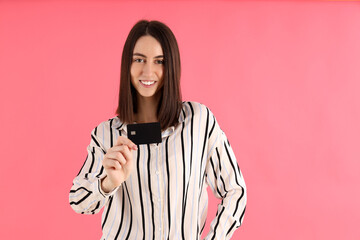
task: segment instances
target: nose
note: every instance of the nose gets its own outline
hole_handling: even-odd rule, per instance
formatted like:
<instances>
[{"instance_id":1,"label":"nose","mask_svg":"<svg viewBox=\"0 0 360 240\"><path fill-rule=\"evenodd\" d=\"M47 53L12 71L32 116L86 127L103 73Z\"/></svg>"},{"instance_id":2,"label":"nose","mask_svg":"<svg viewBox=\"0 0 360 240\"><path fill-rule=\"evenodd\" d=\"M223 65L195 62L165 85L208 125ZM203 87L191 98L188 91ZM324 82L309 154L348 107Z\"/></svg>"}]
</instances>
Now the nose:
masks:
<instances>
[{"instance_id":1,"label":"nose","mask_svg":"<svg viewBox=\"0 0 360 240\"><path fill-rule=\"evenodd\" d=\"M153 71L153 67L150 61L147 61L143 66L143 74L144 76L148 76L150 77L152 75Z\"/></svg>"}]
</instances>

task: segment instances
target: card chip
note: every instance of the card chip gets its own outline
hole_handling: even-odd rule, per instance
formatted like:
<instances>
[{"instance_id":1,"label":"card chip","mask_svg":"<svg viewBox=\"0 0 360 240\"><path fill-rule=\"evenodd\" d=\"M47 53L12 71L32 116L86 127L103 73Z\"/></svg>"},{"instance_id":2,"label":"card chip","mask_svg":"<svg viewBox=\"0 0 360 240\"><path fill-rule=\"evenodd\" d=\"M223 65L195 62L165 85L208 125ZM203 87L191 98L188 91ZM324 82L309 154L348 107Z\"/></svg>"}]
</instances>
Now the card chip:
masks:
<instances>
[{"instance_id":1,"label":"card chip","mask_svg":"<svg viewBox=\"0 0 360 240\"><path fill-rule=\"evenodd\" d=\"M131 135L136 135L136 131L131 131Z\"/></svg>"}]
</instances>

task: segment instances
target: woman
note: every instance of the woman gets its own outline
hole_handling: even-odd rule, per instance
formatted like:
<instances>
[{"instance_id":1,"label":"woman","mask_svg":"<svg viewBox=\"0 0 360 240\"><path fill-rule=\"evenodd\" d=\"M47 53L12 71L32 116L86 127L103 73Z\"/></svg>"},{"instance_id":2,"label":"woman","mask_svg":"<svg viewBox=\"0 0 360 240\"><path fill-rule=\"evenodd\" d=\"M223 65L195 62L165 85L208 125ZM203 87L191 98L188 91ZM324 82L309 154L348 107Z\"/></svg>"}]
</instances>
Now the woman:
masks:
<instances>
[{"instance_id":1,"label":"woman","mask_svg":"<svg viewBox=\"0 0 360 240\"><path fill-rule=\"evenodd\" d=\"M105 206L102 217L102 239L199 239L205 225L207 213L208 198L206 189L208 185L216 197L222 199L206 239L229 239L233 233L242 223L246 204L246 189L244 181L233 152L227 139L210 110L202 104L194 102L182 102L180 90L180 58L177 42L171 30L159 21L143 21L136 23L130 32L124 46L121 67L121 78L117 116L101 123L93 129L86 160L78 175L74 179L69 198L71 207L78 213L87 214L96 214ZM127 125L131 123L147 123L160 121L162 142L158 144L148 144L136 145L127 138Z\"/></svg>"}]
</instances>

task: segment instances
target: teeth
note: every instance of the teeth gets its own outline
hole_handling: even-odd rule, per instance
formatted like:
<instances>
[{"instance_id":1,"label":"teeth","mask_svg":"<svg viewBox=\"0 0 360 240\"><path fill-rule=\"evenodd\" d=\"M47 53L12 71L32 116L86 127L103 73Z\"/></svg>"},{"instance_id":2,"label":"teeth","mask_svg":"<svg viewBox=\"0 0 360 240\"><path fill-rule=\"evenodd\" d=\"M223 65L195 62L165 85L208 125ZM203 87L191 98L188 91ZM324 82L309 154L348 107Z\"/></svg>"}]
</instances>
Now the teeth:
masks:
<instances>
[{"instance_id":1,"label":"teeth","mask_svg":"<svg viewBox=\"0 0 360 240\"><path fill-rule=\"evenodd\" d=\"M140 80L144 85L149 85L147 86L154 84L155 81L144 81Z\"/></svg>"}]
</instances>

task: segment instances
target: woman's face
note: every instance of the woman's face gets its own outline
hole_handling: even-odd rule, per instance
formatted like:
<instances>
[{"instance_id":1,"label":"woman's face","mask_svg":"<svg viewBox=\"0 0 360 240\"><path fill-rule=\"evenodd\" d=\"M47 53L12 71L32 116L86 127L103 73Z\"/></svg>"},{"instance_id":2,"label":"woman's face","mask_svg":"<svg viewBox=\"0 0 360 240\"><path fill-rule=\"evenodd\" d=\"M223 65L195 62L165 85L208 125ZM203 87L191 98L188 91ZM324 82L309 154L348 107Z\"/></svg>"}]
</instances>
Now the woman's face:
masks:
<instances>
[{"instance_id":1,"label":"woman's face","mask_svg":"<svg viewBox=\"0 0 360 240\"><path fill-rule=\"evenodd\" d=\"M134 47L132 62L131 67L131 82L134 87L139 95L143 97L152 97L160 90L163 85L163 72L164 68L163 63L164 60L162 48L160 44L154 37L150 36L144 36L139 38Z\"/></svg>"}]
</instances>

